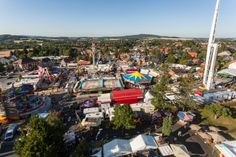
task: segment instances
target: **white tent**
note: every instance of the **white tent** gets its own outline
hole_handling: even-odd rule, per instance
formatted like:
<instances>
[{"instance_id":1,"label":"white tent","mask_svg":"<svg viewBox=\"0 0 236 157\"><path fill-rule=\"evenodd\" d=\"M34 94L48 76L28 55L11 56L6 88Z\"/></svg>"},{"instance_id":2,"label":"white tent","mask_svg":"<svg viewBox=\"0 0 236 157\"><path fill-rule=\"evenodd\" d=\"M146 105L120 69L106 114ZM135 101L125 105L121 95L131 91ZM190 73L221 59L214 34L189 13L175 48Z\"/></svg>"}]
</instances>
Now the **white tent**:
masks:
<instances>
[{"instance_id":1,"label":"white tent","mask_svg":"<svg viewBox=\"0 0 236 157\"><path fill-rule=\"evenodd\" d=\"M227 67L230 69L236 69L236 61L232 63Z\"/></svg>"},{"instance_id":2,"label":"white tent","mask_svg":"<svg viewBox=\"0 0 236 157\"><path fill-rule=\"evenodd\" d=\"M130 140L130 145L133 153L140 151L141 151L149 149L157 149L158 147L156 143L154 138L152 136L144 135L138 135L138 136Z\"/></svg>"},{"instance_id":3,"label":"white tent","mask_svg":"<svg viewBox=\"0 0 236 157\"><path fill-rule=\"evenodd\" d=\"M236 155L236 141L226 141L221 144L217 144L215 145L218 150L220 151L221 155L224 155L226 157L235 157Z\"/></svg>"},{"instance_id":4,"label":"white tent","mask_svg":"<svg viewBox=\"0 0 236 157\"><path fill-rule=\"evenodd\" d=\"M103 153L104 157L110 157L119 156L131 154L132 152L129 142L129 140L115 139L110 142L103 145Z\"/></svg>"},{"instance_id":5,"label":"white tent","mask_svg":"<svg viewBox=\"0 0 236 157\"><path fill-rule=\"evenodd\" d=\"M231 52L229 51L224 51L219 53L218 52L218 56L222 57L226 56L230 56L231 54Z\"/></svg>"},{"instance_id":6,"label":"white tent","mask_svg":"<svg viewBox=\"0 0 236 157\"><path fill-rule=\"evenodd\" d=\"M215 144L216 143L220 143L224 141L226 141L226 140L223 136L216 132L207 132L207 134L209 134L212 138Z\"/></svg>"},{"instance_id":7,"label":"white tent","mask_svg":"<svg viewBox=\"0 0 236 157\"><path fill-rule=\"evenodd\" d=\"M151 102L151 101L154 97L153 96L150 92L149 90L145 95L144 102L146 103Z\"/></svg>"},{"instance_id":8,"label":"white tent","mask_svg":"<svg viewBox=\"0 0 236 157\"><path fill-rule=\"evenodd\" d=\"M220 70L217 74L219 75L223 75L236 76L236 68L235 66L235 68L232 68ZM236 63L235 65L236 66Z\"/></svg>"},{"instance_id":9,"label":"white tent","mask_svg":"<svg viewBox=\"0 0 236 157\"><path fill-rule=\"evenodd\" d=\"M111 103L111 94L109 93L105 94L102 94L98 97L97 102L102 104L103 103Z\"/></svg>"},{"instance_id":10,"label":"white tent","mask_svg":"<svg viewBox=\"0 0 236 157\"><path fill-rule=\"evenodd\" d=\"M164 144L159 146L159 150L162 156L169 156L174 155L173 151L172 150L168 144Z\"/></svg>"},{"instance_id":11,"label":"white tent","mask_svg":"<svg viewBox=\"0 0 236 157\"><path fill-rule=\"evenodd\" d=\"M83 111L83 114L98 113L99 112L99 108L97 107L93 107L89 108L85 108Z\"/></svg>"},{"instance_id":12,"label":"white tent","mask_svg":"<svg viewBox=\"0 0 236 157\"><path fill-rule=\"evenodd\" d=\"M190 157L189 153L187 149L184 145L176 144L172 144L170 145L171 147L173 152L176 157Z\"/></svg>"}]
</instances>

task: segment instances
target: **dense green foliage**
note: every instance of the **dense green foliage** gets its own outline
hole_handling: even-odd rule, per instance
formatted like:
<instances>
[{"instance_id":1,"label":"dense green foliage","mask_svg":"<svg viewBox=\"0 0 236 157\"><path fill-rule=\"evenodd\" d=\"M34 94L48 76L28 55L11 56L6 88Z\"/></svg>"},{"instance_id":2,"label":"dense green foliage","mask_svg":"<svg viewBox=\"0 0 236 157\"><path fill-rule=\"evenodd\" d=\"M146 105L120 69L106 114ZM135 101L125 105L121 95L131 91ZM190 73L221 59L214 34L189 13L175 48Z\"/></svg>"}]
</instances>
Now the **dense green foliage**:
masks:
<instances>
[{"instance_id":1,"label":"dense green foliage","mask_svg":"<svg viewBox=\"0 0 236 157\"><path fill-rule=\"evenodd\" d=\"M165 117L163 121L162 130L162 134L165 136L170 136L170 135L172 131L172 117Z\"/></svg>"},{"instance_id":2,"label":"dense green foliage","mask_svg":"<svg viewBox=\"0 0 236 157\"><path fill-rule=\"evenodd\" d=\"M188 65L189 63L190 57L191 59L190 55L187 54L189 53L183 53L181 59L180 58L179 63L184 65Z\"/></svg>"},{"instance_id":3,"label":"dense green foliage","mask_svg":"<svg viewBox=\"0 0 236 157\"><path fill-rule=\"evenodd\" d=\"M170 53L167 58L166 61L166 63L176 63L176 59L174 55L172 54L174 53Z\"/></svg>"},{"instance_id":4,"label":"dense green foliage","mask_svg":"<svg viewBox=\"0 0 236 157\"><path fill-rule=\"evenodd\" d=\"M113 125L114 124L116 129L120 128L131 129L136 127L134 121L134 113L129 105L116 105L114 113L113 121Z\"/></svg>"},{"instance_id":5,"label":"dense green foliage","mask_svg":"<svg viewBox=\"0 0 236 157\"><path fill-rule=\"evenodd\" d=\"M32 117L30 121L27 126L28 130L26 135L26 133L22 131L21 136L17 141L16 144L15 148L18 155L22 157L50 157L54 156L61 157L65 156L65 149L63 140L64 130L63 124L57 116L53 114L51 114L45 119L43 119L36 116Z\"/></svg>"},{"instance_id":6,"label":"dense green foliage","mask_svg":"<svg viewBox=\"0 0 236 157\"><path fill-rule=\"evenodd\" d=\"M80 141L80 142L77 146L75 152L70 156L73 157L90 157L90 145L84 140Z\"/></svg>"},{"instance_id":7,"label":"dense green foliage","mask_svg":"<svg viewBox=\"0 0 236 157\"><path fill-rule=\"evenodd\" d=\"M5 70L5 69L4 65L0 63L0 72L4 72Z\"/></svg>"},{"instance_id":8,"label":"dense green foliage","mask_svg":"<svg viewBox=\"0 0 236 157\"><path fill-rule=\"evenodd\" d=\"M163 70L164 72L157 82L152 92L154 97L152 100L152 104L154 105L156 109L167 109L171 107L171 103L166 99L165 95L168 90L169 78L168 74L167 70L168 72L168 67L165 67L164 65Z\"/></svg>"},{"instance_id":9,"label":"dense green foliage","mask_svg":"<svg viewBox=\"0 0 236 157\"><path fill-rule=\"evenodd\" d=\"M186 109L184 108L191 109L192 109L196 107L196 102L192 99L190 94L193 92L194 87L194 83L193 76L188 76L190 77L184 77L180 78L179 83L179 100L178 104L180 108L181 107L184 111Z\"/></svg>"},{"instance_id":10,"label":"dense green foliage","mask_svg":"<svg viewBox=\"0 0 236 157\"><path fill-rule=\"evenodd\" d=\"M216 119L220 117L231 117L232 115L232 113L229 108L227 108L217 103L213 104L205 106L203 110L202 111L202 115L206 117L210 116L214 116L215 118Z\"/></svg>"}]
</instances>

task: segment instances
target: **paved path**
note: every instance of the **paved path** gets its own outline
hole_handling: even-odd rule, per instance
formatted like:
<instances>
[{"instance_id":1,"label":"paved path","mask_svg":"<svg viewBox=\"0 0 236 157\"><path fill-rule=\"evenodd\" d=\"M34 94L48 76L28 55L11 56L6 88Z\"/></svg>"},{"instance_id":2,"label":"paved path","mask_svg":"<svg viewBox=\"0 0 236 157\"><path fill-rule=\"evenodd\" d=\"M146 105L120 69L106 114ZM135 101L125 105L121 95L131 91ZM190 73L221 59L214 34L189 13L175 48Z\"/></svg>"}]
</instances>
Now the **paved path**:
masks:
<instances>
[{"instance_id":1,"label":"paved path","mask_svg":"<svg viewBox=\"0 0 236 157\"><path fill-rule=\"evenodd\" d=\"M0 153L0 157L18 157L18 155L14 152L16 151L8 151L10 152Z\"/></svg>"},{"instance_id":2,"label":"paved path","mask_svg":"<svg viewBox=\"0 0 236 157\"><path fill-rule=\"evenodd\" d=\"M209 144L205 143L205 142L200 136L196 135L193 131L189 129L185 129L182 127L174 132L174 135L179 138L177 140L177 143L184 144L187 148L191 154L190 153L191 157L219 157L214 154L213 153L213 149ZM183 136L179 137L177 135L179 130L180 131L181 131Z\"/></svg>"}]
</instances>

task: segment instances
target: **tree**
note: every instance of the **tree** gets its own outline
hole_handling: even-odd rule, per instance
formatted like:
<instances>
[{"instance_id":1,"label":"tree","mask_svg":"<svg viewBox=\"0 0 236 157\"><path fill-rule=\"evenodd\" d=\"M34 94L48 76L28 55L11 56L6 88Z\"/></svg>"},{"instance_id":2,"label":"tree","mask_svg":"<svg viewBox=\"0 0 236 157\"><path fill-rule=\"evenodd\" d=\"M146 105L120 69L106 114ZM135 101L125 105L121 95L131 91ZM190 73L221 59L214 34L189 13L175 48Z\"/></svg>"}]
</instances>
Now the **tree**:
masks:
<instances>
[{"instance_id":1,"label":"tree","mask_svg":"<svg viewBox=\"0 0 236 157\"><path fill-rule=\"evenodd\" d=\"M162 134L165 136L170 136L170 135L172 131L172 117L165 117L163 121L162 130Z\"/></svg>"},{"instance_id":2,"label":"tree","mask_svg":"<svg viewBox=\"0 0 236 157\"><path fill-rule=\"evenodd\" d=\"M4 72L5 70L5 68L3 64L1 62L0 65L0 72Z\"/></svg>"},{"instance_id":3,"label":"tree","mask_svg":"<svg viewBox=\"0 0 236 157\"><path fill-rule=\"evenodd\" d=\"M125 129L123 128L127 129L131 129L136 127L134 121L134 113L129 105L116 105L114 113L113 124L114 124L116 129L120 128Z\"/></svg>"},{"instance_id":4,"label":"tree","mask_svg":"<svg viewBox=\"0 0 236 157\"><path fill-rule=\"evenodd\" d=\"M169 109L171 108L171 104L167 99L166 101L165 94L163 93L158 92L158 94L157 92L152 100L152 104L156 107L154 108L160 110L165 109Z\"/></svg>"},{"instance_id":5,"label":"tree","mask_svg":"<svg viewBox=\"0 0 236 157\"><path fill-rule=\"evenodd\" d=\"M22 131L20 138L17 141L15 146L16 152L17 152L19 156L26 157L44 157L59 156L57 157L65 156L64 142L63 141L64 129L63 124L57 116L57 115L51 113L46 119L42 119L37 116L32 117L30 121L27 126L27 130L28 134Z\"/></svg>"},{"instance_id":6,"label":"tree","mask_svg":"<svg viewBox=\"0 0 236 157\"><path fill-rule=\"evenodd\" d=\"M80 141L80 142L76 148L75 152L70 156L72 157L89 157L90 155L90 147L88 143L84 140Z\"/></svg>"},{"instance_id":7,"label":"tree","mask_svg":"<svg viewBox=\"0 0 236 157\"><path fill-rule=\"evenodd\" d=\"M155 107L157 109L167 109L171 107L171 103L166 99L165 95L168 90L168 86L167 86L169 83L168 69L169 68L164 65L162 68L163 72L162 76L160 78L157 82L152 92L153 92L154 99L153 97L152 103Z\"/></svg>"},{"instance_id":8,"label":"tree","mask_svg":"<svg viewBox=\"0 0 236 157\"><path fill-rule=\"evenodd\" d=\"M208 116L214 116L215 119L218 119L220 117L231 117L232 115L232 113L229 108L227 108L223 106L218 103L216 103L209 105L205 106L202 112L202 115L207 117Z\"/></svg>"},{"instance_id":9,"label":"tree","mask_svg":"<svg viewBox=\"0 0 236 157\"><path fill-rule=\"evenodd\" d=\"M196 102L194 101L193 100L191 96L192 91L194 87L194 83L193 76L189 75L191 76L185 77L180 78L179 85L179 107L182 107L184 111L186 107L191 109L196 107Z\"/></svg>"},{"instance_id":10,"label":"tree","mask_svg":"<svg viewBox=\"0 0 236 157\"><path fill-rule=\"evenodd\" d=\"M189 59L191 58L190 55L187 54L189 53L183 52L182 56L179 62L180 64L187 65L189 64Z\"/></svg>"},{"instance_id":11,"label":"tree","mask_svg":"<svg viewBox=\"0 0 236 157\"><path fill-rule=\"evenodd\" d=\"M166 63L175 63L176 61L176 59L174 55L172 54L174 53L170 53L167 58L166 61Z\"/></svg>"},{"instance_id":12,"label":"tree","mask_svg":"<svg viewBox=\"0 0 236 157\"><path fill-rule=\"evenodd\" d=\"M78 56L78 52L76 48L70 48L69 51L69 56L72 58L76 58Z\"/></svg>"},{"instance_id":13,"label":"tree","mask_svg":"<svg viewBox=\"0 0 236 157\"><path fill-rule=\"evenodd\" d=\"M158 48L157 50L155 50L151 56L151 60L156 63L159 63L160 64L164 62L164 57L163 52L162 54Z\"/></svg>"}]
</instances>

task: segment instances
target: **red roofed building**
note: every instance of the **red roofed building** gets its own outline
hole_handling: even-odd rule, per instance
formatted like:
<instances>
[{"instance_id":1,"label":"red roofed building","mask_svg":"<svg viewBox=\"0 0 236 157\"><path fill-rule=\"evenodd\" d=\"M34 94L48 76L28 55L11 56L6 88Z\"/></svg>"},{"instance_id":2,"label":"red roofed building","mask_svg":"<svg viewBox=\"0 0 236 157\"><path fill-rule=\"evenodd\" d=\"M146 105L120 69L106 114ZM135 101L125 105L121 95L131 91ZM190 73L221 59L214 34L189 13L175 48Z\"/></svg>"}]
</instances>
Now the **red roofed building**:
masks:
<instances>
[{"instance_id":1,"label":"red roofed building","mask_svg":"<svg viewBox=\"0 0 236 157\"><path fill-rule=\"evenodd\" d=\"M199 64L200 60L198 59L193 59L192 62L193 65L195 65Z\"/></svg>"},{"instance_id":2,"label":"red roofed building","mask_svg":"<svg viewBox=\"0 0 236 157\"><path fill-rule=\"evenodd\" d=\"M161 48L160 51L161 53L168 54L170 53L172 49L167 47L168 48Z\"/></svg>"},{"instance_id":3,"label":"red roofed building","mask_svg":"<svg viewBox=\"0 0 236 157\"><path fill-rule=\"evenodd\" d=\"M188 53L191 57L196 58L198 57L198 53L196 52L188 52Z\"/></svg>"},{"instance_id":4,"label":"red roofed building","mask_svg":"<svg viewBox=\"0 0 236 157\"><path fill-rule=\"evenodd\" d=\"M132 104L137 103L142 100L143 100L143 93L141 89L137 88L133 89L129 89L119 90L112 91L111 95L112 99L112 101L116 104Z\"/></svg>"}]
</instances>

